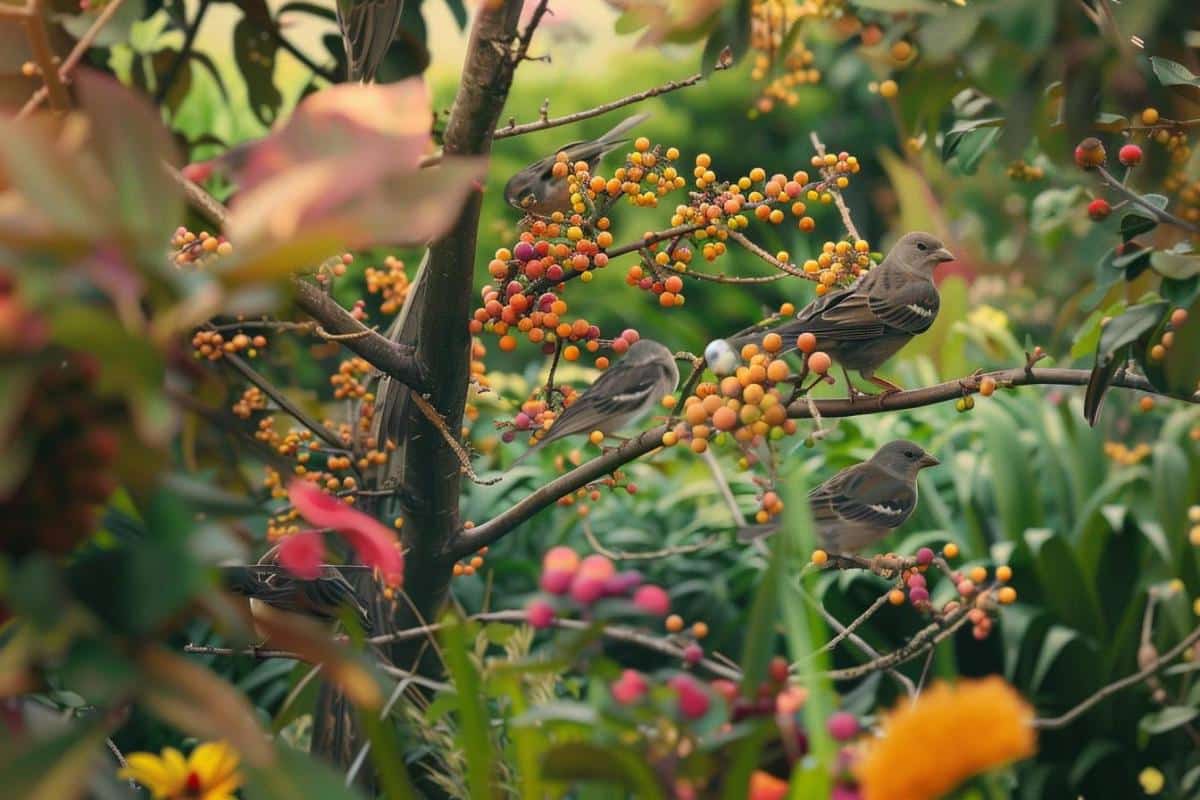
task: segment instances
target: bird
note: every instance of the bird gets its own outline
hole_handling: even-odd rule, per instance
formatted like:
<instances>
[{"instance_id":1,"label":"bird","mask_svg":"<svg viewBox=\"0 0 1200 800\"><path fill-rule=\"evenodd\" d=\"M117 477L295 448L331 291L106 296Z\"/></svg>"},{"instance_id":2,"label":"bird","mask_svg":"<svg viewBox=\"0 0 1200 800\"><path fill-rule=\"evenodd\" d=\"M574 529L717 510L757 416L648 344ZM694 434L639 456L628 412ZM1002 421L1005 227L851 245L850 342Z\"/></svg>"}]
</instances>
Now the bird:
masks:
<instances>
[{"instance_id":1,"label":"bird","mask_svg":"<svg viewBox=\"0 0 1200 800\"><path fill-rule=\"evenodd\" d=\"M796 338L807 331L816 337L816 349L826 353L841 366L851 400L866 394L856 389L850 381L848 370L857 371L863 378L888 392L900 391L900 387L876 375L875 371L915 336L929 329L936 318L940 304L940 296L932 278L933 270L942 263L955 258L936 236L921 231L905 234L880 263L852 285L818 298L797 313L796 318L774 329L784 340L783 353L797 348ZM743 344L760 341L762 332L733 340L734 349L739 350Z\"/></svg>"},{"instance_id":2,"label":"bird","mask_svg":"<svg viewBox=\"0 0 1200 800\"><path fill-rule=\"evenodd\" d=\"M570 435L598 430L606 434L620 430L642 416L677 387L679 372L672 352L659 342L643 338L633 343L622 359L602 374L558 416L542 438L516 460L515 464L548 443Z\"/></svg>"},{"instance_id":3,"label":"bird","mask_svg":"<svg viewBox=\"0 0 1200 800\"><path fill-rule=\"evenodd\" d=\"M292 614L327 623L335 623L347 609L351 612L364 632L371 633L370 618L364 603L352 585L337 567L325 567L321 575L313 579L298 578L275 564L261 563L257 565L220 566L220 578L225 588L248 599L252 616L258 619L268 618L276 614Z\"/></svg>"},{"instance_id":4,"label":"bird","mask_svg":"<svg viewBox=\"0 0 1200 800\"><path fill-rule=\"evenodd\" d=\"M585 161L593 171L603 156L627 142L623 135L649 117L648 113L640 113L628 117L597 139L571 142L557 149L554 154L539 160L522 169L509 179L504 189L505 200L514 207L525 212L541 216L548 216L556 211L568 211L570 207L567 178L556 178L551 174L559 152L566 153L569 163Z\"/></svg>"},{"instance_id":5,"label":"bird","mask_svg":"<svg viewBox=\"0 0 1200 800\"><path fill-rule=\"evenodd\" d=\"M337 0L336 13L344 44L350 80L368 83L374 81L376 73L383 61L399 29L405 4L404 0Z\"/></svg>"},{"instance_id":6,"label":"bird","mask_svg":"<svg viewBox=\"0 0 1200 800\"><path fill-rule=\"evenodd\" d=\"M868 460L844 469L810 491L808 495L820 548L835 554L856 552L879 541L907 520L915 508L918 497L916 479L920 470L938 465L939 461L920 446L908 440L896 440L884 445ZM777 528L769 526L760 526L739 532L739 539L747 541L767 535Z\"/></svg>"}]
</instances>

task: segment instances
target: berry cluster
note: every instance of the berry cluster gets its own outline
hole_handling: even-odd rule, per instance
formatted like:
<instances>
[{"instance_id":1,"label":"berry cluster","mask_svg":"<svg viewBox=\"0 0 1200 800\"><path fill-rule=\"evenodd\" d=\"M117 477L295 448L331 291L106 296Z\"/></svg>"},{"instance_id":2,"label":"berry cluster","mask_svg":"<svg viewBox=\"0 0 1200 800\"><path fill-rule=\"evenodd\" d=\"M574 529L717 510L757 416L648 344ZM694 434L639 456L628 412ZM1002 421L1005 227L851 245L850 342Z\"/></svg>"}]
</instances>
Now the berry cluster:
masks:
<instances>
[{"instance_id":1,"label":"berry cluster","mask_svg":"<svg viewBox=\"0 0 1200 800\"><path fill-rule=\"evenodd\" d=\"M751 7L751 30L750 45L756 51L750 78L761 86L755 108L759 113L770 113L779 102L791 108L796 105L799 98L796 87L819 83L821 72L814 67L814 55L798 37L788 37L788 33L795 21L814 7L814 3L791 0L753 0Z\"/></svg>"},{"instance_id":2,"label":"berry cluster","mask_svg":"<svg viewBox=\"0 0 1200 800\"><path fill-rule=\"evenodd\" d=\"M66 354L39 372L25 408L13 426L29 449L29 467L20 483L0 501L0 516L5 522L0 528L0 548L9 555L23 555L37 549L59 555L67 553L92 533L97 520L97 511L118 485L111 471L119 451L119 437L111 423L120 410L97 398L95 391L101 368L92 357Z\"/></svg>"},{"instance_id":3,"label":"berry cluster","mask_svg":"<svg viewBox=\"0 0 1200 800\"><path fill-rule=\"evenodd\" d=\"M1045 177L1045 169L1041 166L1029 164L1023 160L1017 160L1010 163L1006 169L1006 173L1009 178L1015 181L1024 182L1033 182L1041 180Z\"/></svg>"},{"instance_id":4,"label":"berry cluster","mask_svg":"<svg viewBox=\"0 0 1200 800\"><path fill-rule=\"evenodd\" d=\"M365 274L367 291L372 294L379 294L382 299L380 311L385 314L396 314L402 307L411 285L402 261L390 255L385 258L382 268L366 267Z\"/></svg>"},{"instance_id":5,"label":"berry cluster","mask_svg":"<svg viewBox=\"0 0 1200 800\"><path fill-rule=\"evenodd\" d=\"M849 283L871 268L876 262L882 259L881 254L871 253L869 242L860 238L852 243L844 240L836 242L828 241L822 245L822 251L816 259L807 260L803 266L805 272L816 277L818 284L815 291L819 295L823 295L833 286Z\"/></svg>"},{"instance_id":6,"label":"berry cluster","mask_svg":"<svg viewBox=\"0 0 1200 800\"><path fill-rule=\"evenodd\" d=\"M175 249L172 257L176 266L195 269L204 267L217 258L230 255L233 251L233 245L222 236L215 236L205 231L201 231L197 234L180 225L176 230L170 244Z\"/></svg>"},{"instance_id":7,"label":"berry cluster","mask_svg":"<svg viewBox=\"0 0 1200 800\"><path fill-rule=\"evenodd\" d=\"M1170 349L1175 345L1175 331L1180 328L1188 321L1188 311L1183 308L1177 308L1172 311L1158 341L1151 347L1149 353L1151 360L1160 361L1164 359Z\"/></svg>"},{"instance_id":8,"label":"berry cluster","mask_svg":"<svg viewBox=\"0 0 1200 800\"><path fill-rule=\"evenodd\" d=\"M221 331L210 329L203 329L195 332L191 340L194 358L199 359L218 360L226 354L244 354L250 357L256 357L261 349L265 348L268 343L266 337L260 334L251 336L240 331L227 338Z\"/></svg>"},{"instance_id":9,"label":"berry cluster","mask_svg":"<svg viewBox=\"0 0 1200 800\"><path fill-rule=\"evenodd\" d=\"M456 562L453 567L453 577L472 576L483 567L488 548L485 546L475 553L476 554L464 561ZM402 518L396 518L397 528L401 527L403 523Z\"/></svg>"},{"instance_id":10,"label":"berry cluster","mask_svg":"<svg viewBox=\"0 0 1200 800\"><path fill-rule=\"evenodd\" d=\"M657 585L644 583L642 575L636 571L617 572L614 563L606 556L595 554L582 558L570 547L556 546L544 554L540 584L543 594L530 601L526 607L529 625L539 629L550 627L560 613L573 609L587 615L597 610L596 605L606 599L627 598L642 613L661 618L669 614L670 602L667 592Z\"/></svg>"},{"instance_id":11,"label":"berry cluster","mask_svg":"<svg viewBox=\"0 0 1200 800\"><path fill-rule=\"evenodd\" d=\"M255 411L264 410L267 406L267 397L258 387L251 386L245 390L240 398L232 407L233 413L241 419L249 419Z\"/></svg>"}]
</instances>

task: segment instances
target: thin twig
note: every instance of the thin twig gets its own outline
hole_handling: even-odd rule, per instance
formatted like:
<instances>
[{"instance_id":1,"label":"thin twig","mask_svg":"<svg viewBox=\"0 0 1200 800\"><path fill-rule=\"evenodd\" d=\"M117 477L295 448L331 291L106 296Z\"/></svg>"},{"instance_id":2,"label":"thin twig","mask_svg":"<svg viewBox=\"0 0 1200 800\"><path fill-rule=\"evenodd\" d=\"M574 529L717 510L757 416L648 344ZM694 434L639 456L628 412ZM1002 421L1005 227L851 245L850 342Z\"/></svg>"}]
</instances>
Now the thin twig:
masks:
<instances>
[{"instance_id":1,"label":"thin twig","mask_svg":"<svg viewBox=\"0 0 1200 800\"><path fill-rule=\"evenodd\" d=\"M840 631L823 646L811 654L809 658L814 658L818 655L833 650L839 643L852 634L881 608L888 600L891 589L875 601L861 614L848 625L844 626L839 625Z\"/></svg>"},{"instance_id":2,"label":"thin twig","mask_svg":"<svg viewBox=\"0 0 1200 800\"><path fill-rule=\"evenodd\" d=\"M548 11L549 0L540 0L538 6L534 9L524 30L518 38L518 45L513 57L514 67L528 57L528 51L534 35L543 17Z\"/></svg>"},{"instance_id":3,"label":"thin twig","mask_svg":"<svg viewBox=\"0 0 1200 800\"><path fill-rule=\"evenodd\" d=\"M555 118L548 118L520 125L512 124L495 130L492 139L496 140L561 126L602 115L614 110L699 83L704 79L703 73L697 73L686 78L675 81L669 81L661 85L585 110ZM727 68L730 64L719 64L713 69L717 71Z\"/></svg>"},{"instance_id":4,"label":"thin twig","mask_svg":"<svg viewBox=\"0 0 1200 800\"><path fill-rule=\"evenodd\" d=\"M854 224L849 210L840 191L832 192L835 204L842 218L843 224L851 238L856 241L862 238ZM816 150L817 154L823 158L826 154L826 150L824 145L819 138L816 132L812 131L810 135L811 142Z\"/></svg>"},{"instance_id":5,"label":"thin twig","mask_svg":"<svg viewBox=\"0 0 1200 800\"><path fill-rule=\"evenodd\" d=\"M710 448L701 453L702 459L706 464L730 513L734 525L740 528L747 526L746 520L739 506L730 486L716 457Z\"/></svg>"},{"instance_id":6,"label":"thin twig","mask_svg":"<svg viewBox=\"0 0 1200 800\"><path fill-rule=\"evenodd\" d=\"M775 268L789 275L812 281L818 280L817 275L807 273L796 265L784 262L769 253L739 231L728 231L729 238L735 241L750 252Z\"/></svg>"},{"instance_id":7,"label":"thin twig","mask_svg":"<svg viewBox=\"0 0 1200 800\"><path fill-rule=\"evenodd\" d=\"M58 69L59 78L65 82L104 28L122 6L124 0L110 0L93 23L79 40ZM17 114L17 118L22 118L31 113L47 99L49 93L46 87L42 86L34 93Z\"/></svg>"},{"instance_id":8,"label":"thin twig","mask_svg":"<svg viewBox=\"0 0 1200 800\"><path fill-rule=\"evenodd\" d=\"M1105 686L1061 715L1049 718L1038 718L1033 721L1034 727L1040 729L1057 729L1065 727L1106 698L1123 689L1140 683L1151 677L1176 658L1200 639L1200 627L1197 627L1179 643L1137 672Z\"/></svg>"},{"instance_id":9,"label":"thin twig","mask_svg":"<svg viewBox=\"0 0 1200 800\"><path fill-rule=\"evenodd\" d=\"M45 25L43 0L29 0L28 13L24 19L26 35L34 60L38 66L53 110L64 111L70 107L71 102L59 71Z\"/></svg>"},{"instance_id":10,"label":"thin twig","mask_svg":"<svg viewBox=\"0 0 1200 800\"><path fill-rule=\"evenodd\" d=\"M163 102L178 76L179 71L190 56L197 34L210 5L210 0L200 0L195 17L191 23L186 27L184 40L180 49L171 62L154 96L154 104L159 106Z\"/></svg>"},{"instance_id":11,"label":"thin twig","mask_svg":"<svg viewBox=\"0 0 1200 800\"><path fill-rule=\"evenodd\" d=\"M1140 207L1151 215L1157 222L1169 224L1193 233L1200 233L1200 225L1188 221L1157 207L1148 201L1141 195L1127 187L1107 170L1102 165L1095 168L1106 185L1114 191Z\"/></svg>"},{"instance_id":12,"label":"thin twig","mask_svg":"<svg viewBox=\"0 0 1200 800\"><path fill-rule=\"evenodd\" d=\"M426 419L434 426L458 458L463 473L474 483L481 485L492 485L502 480L502 475L489 479L481 479L475 472L471 463L470 455L449 429L444 419L426 398L418 392L411 392L410 396Z\"/></svg>"},{"instance_id":13,"label":"thin twig","mask_svg":"<svg viewBox=\"0 0 1200 800\"><path fill-rule=\"evenodd\" d=\"M270 381L239 356L232 353L223 353L221 359L243 376L246 380L262 391L284 411L326 443L340 449L344 447L344 442L332 431L315 419L293 402Z\"/></svg>"}]
</instances>

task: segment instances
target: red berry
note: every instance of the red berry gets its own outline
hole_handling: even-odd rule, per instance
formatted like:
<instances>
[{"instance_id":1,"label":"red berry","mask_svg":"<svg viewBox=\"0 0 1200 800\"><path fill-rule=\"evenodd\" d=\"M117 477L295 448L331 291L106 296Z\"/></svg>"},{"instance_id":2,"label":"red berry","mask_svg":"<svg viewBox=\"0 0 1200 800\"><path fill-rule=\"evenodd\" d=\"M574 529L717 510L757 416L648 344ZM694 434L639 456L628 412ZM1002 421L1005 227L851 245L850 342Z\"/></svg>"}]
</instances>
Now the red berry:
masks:
<instances>
[{"instance_id":1,"label":"red berry","mask_svg":"<svg viewBox=\"0 0 1200 800\"><path fill-rule=\"evenodd\" d=\"M526 610L528 623L535 629L543 629L551 626L555 617L555 612L553 607L546 601L542 599L535 599L529 603Z\"/></svg>"},{"instance_id":2,"label":"red berry","mask_svg":"<svg viewBox=\"0 0 1200 800\"><path fill-rule=\"evenodd\" d=\"M1118 156L1121 164L1130 167L1138 165L1142 160L1143 156L1143 152L1139 145L1133 144L1126 144L1120 148Z\"/></svg>"},{"instance_id":3,"label":"red berry","mask_svg":"<svg viewBox=\"0 0 1200 800\"><path fill-rule=\"evenodd\" d=\"M923 547L918 550L916 556L917 564L926 565L931 564L934 558L934 553L930 547Z\"/></svg>"},{"instance_id":4,"label":"red berry","mask_svg":"<svg viewBox=\"0 0 1200 800\"><path fill-rule=\"evenodd\" d=\"M687 664L692 665L698 664L703 659L703 648L698 644L693 642L687 645L683 651L683 659Z\"/></svg>"},{"instance_id":5,"label":"red berry","mask_svg":"<svg viewBox=\"0 0 1200 800\"><path fill-rule=\"evenodd\" d=\"M573 578L573 574L564 570L556 569L543 571L540 582L540 585L543 590L551 594L560 595L566 594L569 590L571 586Z\"/></svg>"},{"instance_id":6,"label":"red berry","mask_svg":"<svg viewBox=\"0 0 1200 800\"><path fill-rule=\"evenodd\" d=\"M1089 203L1087 207L1087 212L1090 218L1095 221L1102 221L1110 215L1112 209L1109 203L1103 198L1096 198Z\"/></svg>"},{"instance_id":7,"label":"red berry","mask_svg":"<svg viewBox=\"0 0 1200 800\"><path fill-rule=\"evenodd\" d=\"M781 684L787 680L789 673L789 664L786 658L779 656L771 658L768 668L768 674L771 681Z\"/></svg>"},{"instance_id":8,"label":"red berry","mask_svg":"<svg viewBox=\"0 0 1200 800\"><path fill-rule=\"evenodd\" d=\"M831 736L838 741L847 741L854 738L859 733L859 726L856 717L849 712L839 711L831 715L827 721L827 728Z\"/></svg>"},{"instance_id":9,"label":"red berry","mask_svg":"<svg viewBox=\"0 0 1200 800\"><path fill-rule=\"evenodd\" d=\"M605 579L580 574L572 582L570 589L571 597L582 605L589 605L604 597Z\"/></svg>"}]
</instances>

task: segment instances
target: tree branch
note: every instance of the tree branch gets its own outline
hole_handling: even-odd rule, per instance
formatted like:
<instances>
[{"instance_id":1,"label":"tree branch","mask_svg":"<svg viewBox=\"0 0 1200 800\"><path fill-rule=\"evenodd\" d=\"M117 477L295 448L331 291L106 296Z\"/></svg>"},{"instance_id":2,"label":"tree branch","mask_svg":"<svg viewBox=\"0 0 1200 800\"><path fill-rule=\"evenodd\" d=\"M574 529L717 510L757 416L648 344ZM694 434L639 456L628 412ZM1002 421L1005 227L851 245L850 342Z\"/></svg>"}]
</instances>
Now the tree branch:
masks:
<instances>
[{"instance_id":1,"label":"tree branch","mask_svg":"<svg viewBox=\"0 0 1200 800\"><path fill-rule=\"evenodd\" d=\"M210 0L200 0L195 16L191 23L186 27L184 40L179 51L168 67L167 71L154 95L154 105L161 105L174 83L179 71L188 58L192 49L201 24L209 8ZM185 16L186 9L180 13Z\"/></svg>"},{"instance_id":2,"label":"tree branch","mask_svg":"<svg viewBox=\"0 0 1200 800\"><path fill-rule=\"evenodd\" d=\"M323 441L341 450L345 445L335 433L309 415L275 387L271 382L258 372L239 356L233 353L223 353L221 359L240 374L250 383L259 389L278 405L285 412Z\"/></svg>"},{"instance_id":3,"label":"tree branch","mask_svg":"<svg viewBox=\"0 0 1200 800\"><path fill-rule=\"evenodd\" d=\"M500 514L484 523L461 533L450 542L446 557L453 560L461 559L498 540L543 509L555 503L560 498L612 472L624 464L661 447L661 438L668 428L664 425L660 425L642 433L619 447L585 463L561 476L547 483Z\"/></svg>"},{"instance_id":4,"label":"tree branch","mask_svg":"<svg viewBox=\"0 0 1200 800\"><path fill-rule=\"evenodd\" d=\"M1034 385L1082 386L1088 383L1091 371L1080 369L1056 368L1013 368L981 373L919 389L875 395L864 399L829 399L815 400L813 404L822 417L850 417L926 406L957 399L965 395L977 393L983 377L992 377L1000 388ZM1144 378L1127 373L1110 384L1115 387L1127 388L1155 394L1163 394ZM811 412L807 402L797 401L789 405L789 416L795 418L810 418ZM1198 403L1194 395L1192 398L1177 398L1190 403Z\"/></svg>"},{"instance_id":5,"label":"tree branch","mask_svg":"<svg viewBox=\"0 0 1200 800\"><path fill-rule=\"evenodd\" d=\"M394 343L382 335L366 327L331 297L314 284L299 277L294 277L295 303L299 308L319 322L321 327L341 344L364 359L373 366L404 384L420 391L428 387L429 372L419 360L412 346Z\"/></svg>"},{"instance_id":6,"label":"tree branch","mask_svg":"<svg viewBox=\"0 0 1200 800\"><path fill-rule=\"evenodd\" d=\"M65 110L70 107L71 103L53 54L45 24L43 4L42 0L30 0L27 13L23 20L26 31L26 36L35 61L39 68L51 107L56 110Z\"/></svg>"}]
</instances>

